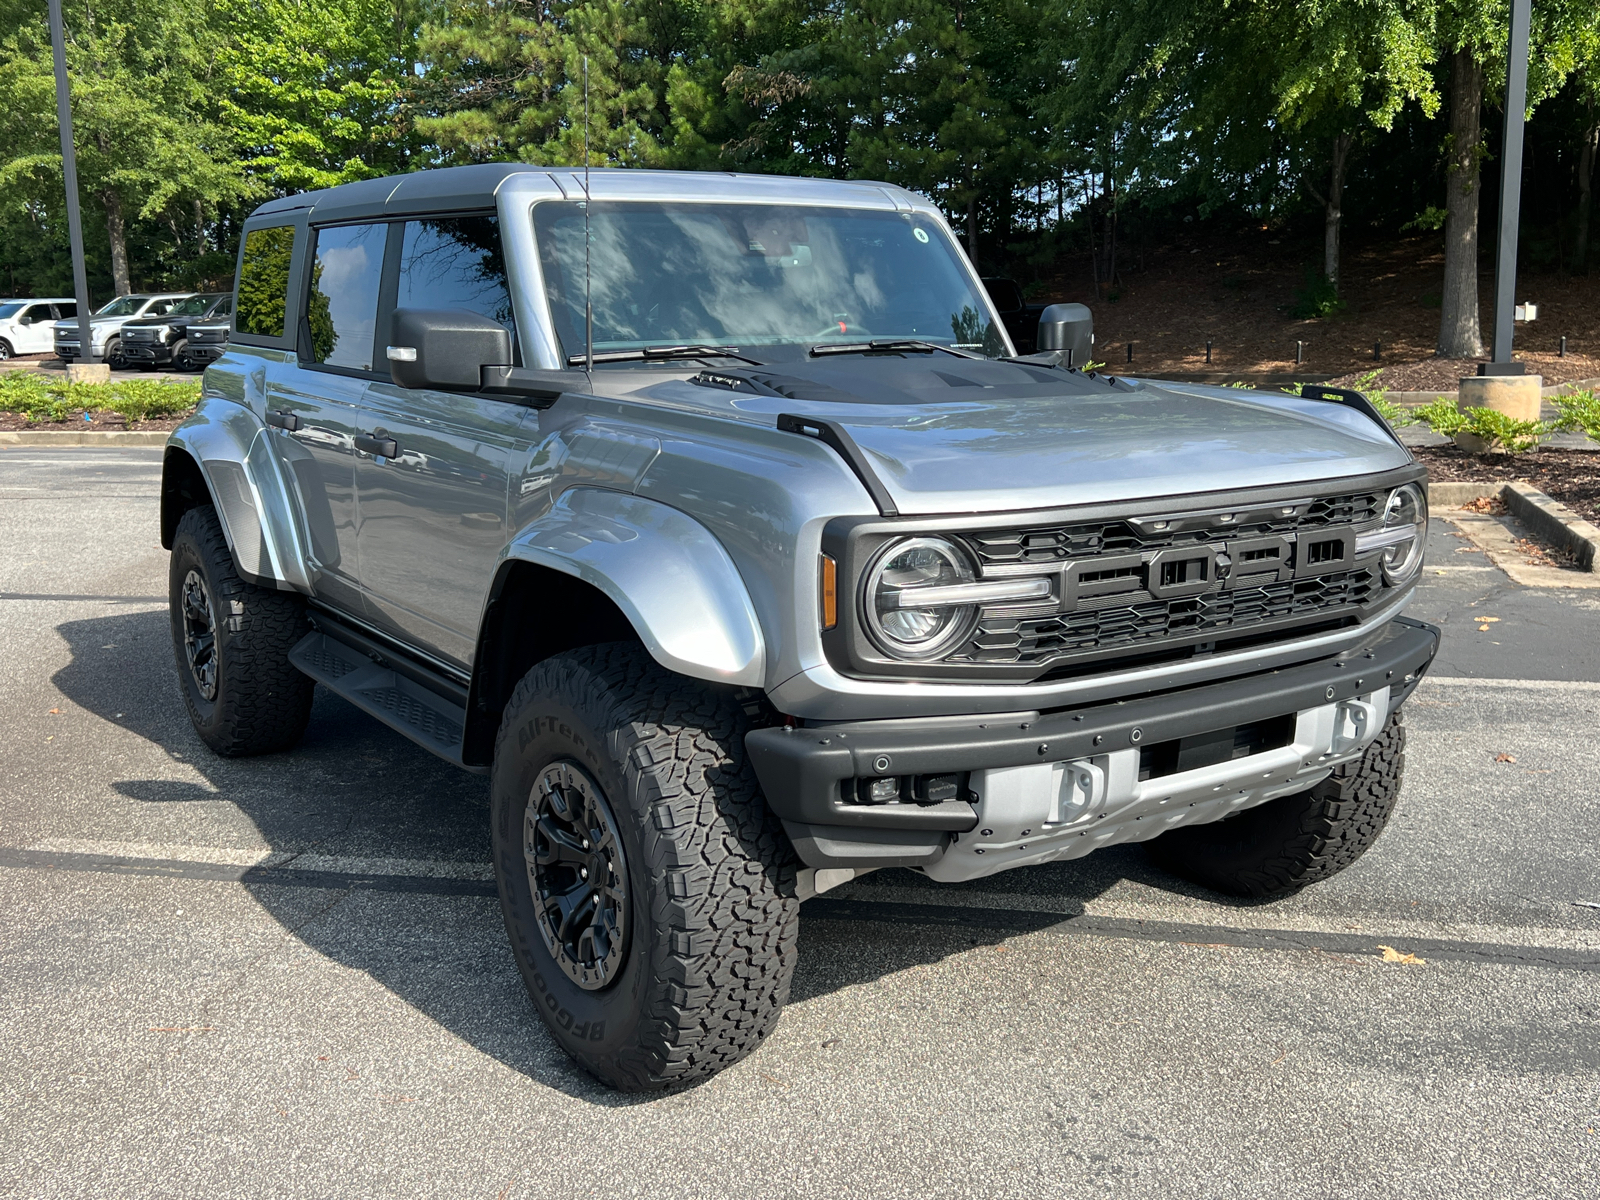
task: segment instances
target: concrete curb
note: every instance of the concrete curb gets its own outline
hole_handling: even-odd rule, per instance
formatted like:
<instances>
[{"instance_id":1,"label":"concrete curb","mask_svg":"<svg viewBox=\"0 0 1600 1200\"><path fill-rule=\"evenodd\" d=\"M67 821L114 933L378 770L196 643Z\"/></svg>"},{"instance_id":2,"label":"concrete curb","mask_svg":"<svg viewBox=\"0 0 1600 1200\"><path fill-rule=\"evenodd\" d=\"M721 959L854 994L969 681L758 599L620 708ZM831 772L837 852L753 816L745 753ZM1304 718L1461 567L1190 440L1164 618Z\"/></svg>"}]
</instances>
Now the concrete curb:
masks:
<instances>
[{"instance_id":1,"label":"concrete curb","mask_svg":"<svg viewBox=\"0 0 1600 1200\"><path fill-rule=\"evenodd\" d=\"M115 430L111 431L82 431L37 430L33 431L0 431L0 446L116 447L163 446L170 436L170 431Z\"/></svg>"},{"instance_id":2,"label":"concrete curb","mask_svg":"<svg viewBox=\"0 0 1600 1200\"><path fill-rule=\"evenodd\" d=\"M1505 502L1507 509L1546 541L1572 552L1582 570L1593 573L1600 558L1600 528L1529 484L1521 482L1502 483L1440 482L1429 485L1429 505L1440 508L1460 508L1476 500L1497 496Z\"/></svg>"}]
</instances>

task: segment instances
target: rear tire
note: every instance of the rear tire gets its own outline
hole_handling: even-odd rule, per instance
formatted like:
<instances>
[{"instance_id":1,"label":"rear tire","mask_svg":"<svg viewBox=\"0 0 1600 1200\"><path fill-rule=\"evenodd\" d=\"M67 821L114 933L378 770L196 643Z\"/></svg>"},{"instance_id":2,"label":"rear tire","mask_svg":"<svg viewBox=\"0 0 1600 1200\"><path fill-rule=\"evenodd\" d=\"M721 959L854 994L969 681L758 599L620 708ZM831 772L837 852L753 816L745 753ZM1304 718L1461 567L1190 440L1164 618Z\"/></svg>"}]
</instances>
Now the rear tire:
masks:
<instances>
[{"instance_id":1,"label":"rear tire","mask_svg":"<svg viewBox=\"0 0 1600 1200\"><path fill-rule=\"evenodd\" d=\"M1283 897L1344 870L1366 852L1381 834L1397 800L1403 776L1405 732L1400 713L1396 711L1360 759L1337 766L1327 779L1306 791L1251 808L1219 822L1178 828L1148 844L1149 855L1156 864L1186 879L1224 893L1260 899Z\"/></svg>"},{"instance_id":2,"label":"rear tire","mask_svg":"<svg viewBox=\"0 0 1600 1200\"><path fill-rule=\"evenodd\" d=\"M257 755L289 749L299 741L310 718L314 682L289 663L288 652L309 630L303 599L296 594L254 586L239 577L214 508L206 504L185 512L175 531L169 570L169 605L176 663L187 708L196 732L215 753L230 757Z\"/></svg>"},{"instance_id":3,"label":"rear tire","mask_svg":"<svg viewBox=\"0 0 1600 1200\"><path fill-rule=\"evenodd\" d=\"M776 1025L788 995L796 955L799 903L794 888L797 860L780 824L766 807L743 747L747 719L730 693L667 672L633 644L608 644L557 655L535 666L520 682L507 707L497 741L490 792L493 857L505 921L515 958L533 1002L559 1044L599 1081L624 1090L645 1091L706 1078L753 1052Z\"/></svg>"}]
</instances>

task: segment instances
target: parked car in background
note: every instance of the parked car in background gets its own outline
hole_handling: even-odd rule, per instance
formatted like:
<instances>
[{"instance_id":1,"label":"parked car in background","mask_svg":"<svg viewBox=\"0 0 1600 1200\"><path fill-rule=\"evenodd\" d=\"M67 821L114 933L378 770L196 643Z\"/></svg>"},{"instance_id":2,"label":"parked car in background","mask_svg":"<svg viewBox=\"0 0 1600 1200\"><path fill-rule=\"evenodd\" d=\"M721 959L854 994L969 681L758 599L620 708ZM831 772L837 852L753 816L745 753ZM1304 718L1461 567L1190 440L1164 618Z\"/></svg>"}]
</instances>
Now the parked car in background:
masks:
<instances>
[{"instance_id":1,"label":"parked car in background","mask_svg":"<svg viewBox=\"0 0 1600 1200\"><path fill-rule=\"evenodd\" d=\"M0 361L19 355L51 352L53 346L51 329L57 319L77 316L76 302L69 298L42 298L38 299L9 299L0 301Z\"/></svg>"},{"instance_id":2,"label":"parked car in background","mask_svg":"<svg viewBox=\"0 0 1600 1200\"><path fill-rule=\"evenodd\" d=\"M105 362L114 370L128 366L122 348L121 329L129 320L146 316L164 316L178 303L193 296L192 292L132 294L116 298L94 313L91 326L92 352L95 360ZM54 327L54 351L59 359L69 362L81 357L80 332L76 319L69 321L58 321Z\"/></svg>"},{"instance_id":3,"label":"parked car in background","mask_svg":"<svg viewBox=\"0 0 1600 1200\"><path fill-rule=\"evenodd\" d=\"M128 320L122 327L120 338L123 357L129 366L137 366L148 370L169 364L180 370L192 370L215 357L215 353L197 362L191 356L189 338L192 324L222 317L225 331L233 310L232 293L206 293L191 296L174 304L162 315L153 314Z\"/></svg>"},{"instance_id":4,"label":"parked car in background","mask_svg":"<svg viewBox=\"0 0 1600 1200\"><path fill-rule=\"evenodd\" d=\"M210 317L195 321L188 326L186 354L187 365L179 368L198 370L219 358L227 351L229 338L233 327L233 306L231 295L225 313L220 306Z\"/></svg>"},{"instance_id":5,"label":"parked car in background","mask_svg":"<svg viewBox=\"0 0 1600 1200\"><path fill-rule=\"evenodd\" d=\"M1029 354L1039 349L1035 343L1038 324L1047 305L1027 303L1021 287L1011 278L993 277L981 279L986 291L993 303L1018 353Z\"/></svg>"}]
</instances>

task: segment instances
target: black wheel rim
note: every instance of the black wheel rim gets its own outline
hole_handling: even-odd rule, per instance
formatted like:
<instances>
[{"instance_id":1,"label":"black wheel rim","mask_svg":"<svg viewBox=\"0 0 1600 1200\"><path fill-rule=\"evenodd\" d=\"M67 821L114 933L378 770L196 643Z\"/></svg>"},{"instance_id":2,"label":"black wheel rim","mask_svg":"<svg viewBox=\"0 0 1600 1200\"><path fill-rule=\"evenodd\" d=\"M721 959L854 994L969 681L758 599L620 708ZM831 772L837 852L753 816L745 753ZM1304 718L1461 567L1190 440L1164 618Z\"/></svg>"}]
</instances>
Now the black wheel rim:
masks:
<instances>
[{"instance_id":1,"label":"black wheel rim","mask_svg":"<svg viewBox=\"0 0 1600 1200\"><path fill-rule=\"evenodd\" d=\"M217 685L216 631L212 604L203 578L197 570L189 570L183 583L180 604L184 630L184 649L191 676L201 696L208 701L215 700Z\"/></svg>"},{"instance_id":2,"label":"black wheel rim","mask_svg":"<svg viewBox=\"0 0 1600 1200\"><path fill-rule=\"evenodd\" d=\"M585 990L599 991L617 980L629 947L627 868L617 827L599 785L574 762L556 762L545 768L531 791L524 821L524 854L540 932L552 957L572 981Z\"/></svg>"}]
</instances>

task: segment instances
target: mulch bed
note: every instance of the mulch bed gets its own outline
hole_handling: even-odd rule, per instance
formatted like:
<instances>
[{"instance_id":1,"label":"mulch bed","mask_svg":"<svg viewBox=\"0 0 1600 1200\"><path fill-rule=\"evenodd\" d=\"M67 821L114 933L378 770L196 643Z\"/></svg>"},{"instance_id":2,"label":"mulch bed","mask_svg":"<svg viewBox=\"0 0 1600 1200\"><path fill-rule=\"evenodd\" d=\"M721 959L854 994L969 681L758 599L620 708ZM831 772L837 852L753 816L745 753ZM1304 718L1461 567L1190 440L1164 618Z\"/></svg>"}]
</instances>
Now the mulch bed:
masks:
<instances>
[{"instance_id":1,"label":"mulch bed","mask_svg":"<svg viewBox=\"0 0 1600 1200\"><path fill-rule=\"evenodd\" d=\"M130 424L119 414L107 411L96 411L89 414L90 420L86 422L81 409L69 413L67 420L59 422L44 420L30 422L20 413L0 412L0 431L122 431L126 430L151 431L172 431L192 413L153 417Z\"/></svg>"},{"instance_id":2,"label":"mulch bed","mask_svg":"<svg viewBox=\"0 0 1600 1200\"><path fill-rule=\"evenodd\" d=\"M1518 455L1504 454L1472 455L1455 446L1413 447L1413 453L1427 468L1431 479L1437 481L1528 482L1593 522L1600 523L1600 453L1580 450L1543 449Z\"/></svg>"},{"instance_id":3,"label":"mulch bed","mask_svg":"<svg viewBox=\"0 0 1600 1200\"><path fill-rule=\"evenodd\" d=\"M1435 359L1443 269L1441 234L1369 241L1361 230L1347 229L1342 286L1346 310L1329 318L1305 320L1288 315L1308 270L1321 268L1321 229L1289 232L1255 226L1209 226L1158 244L1125 246L1119 255L1118 286L1096 297L1087 253L1060 258L1034 299L1087 302L1094 314L1097 358L1145 376L1158 377L1165 373L1238 373L1242 379L1261 374L1353 378L1381 366L1380 386L1395 390L1457 389L1459 377L1477 372L1473 361ZM1553 384L1600 375L1600 272L1573 278L1523 267L1519 272L1518 299L1539 302L1539 321L1515 328L1516 354ZM1480 292L1480 318L1487 336L1492 324L1492 264L1486 257ZM1556 356L1560 336L1569 336L1567 359ZM1295 363L1296 341L1303 342L1304 362ZM1212 362L1205 362L1205 341L1213 341ZM1134 348L1133 368L1125 368L1129 343ZM1381 343L1381 360L1373 361L1373 343Z\"/></svg>"}]
</instances>

